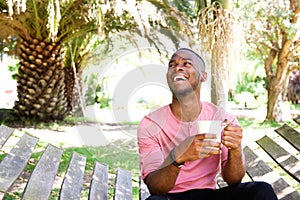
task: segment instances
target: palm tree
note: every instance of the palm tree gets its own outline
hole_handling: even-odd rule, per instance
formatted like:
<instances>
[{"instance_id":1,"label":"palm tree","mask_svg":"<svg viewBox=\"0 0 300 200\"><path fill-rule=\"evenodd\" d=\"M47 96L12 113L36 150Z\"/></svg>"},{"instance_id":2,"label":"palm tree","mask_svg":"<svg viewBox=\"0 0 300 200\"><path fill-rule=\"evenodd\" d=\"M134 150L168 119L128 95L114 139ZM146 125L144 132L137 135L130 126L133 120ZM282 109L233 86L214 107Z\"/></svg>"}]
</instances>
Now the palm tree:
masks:
<instances>
[{"instance_id":1,"label":"palm tree","mask_svg":"<svg viewBox=\"0 0 300 200\"><path fill-rule=\"evenodd\" d=\"M37 119L41 121L46 121L62 119L66 116L68 110L67 107L68 103L65 91L66 87L62 53L62 49L66 42L73 38L84 34L88 32L97 32L98 25L101 21L101 11L99 2L79 0L73 1L45 0L41 1L30 0L26 1L2 1L1 6L7 9L0 12L0 24L3 29L12 30L11 35L17 36L18 40L17 50L20 61L19 75L17 79L18 85L17 89L18 95L18 100L15 104L14 109L17 115L22 118Z\"/></svg>"},{"instance_id":2,"label":"palm tree","mask_svg":"<svg viewBox=\"0 0 300 200\"><path fill-rule=\"evenodd\" d=\"M172 8L168 3L154 0L150 0L149 3L156 6L158 10L151 10L145 1L119 1L75 0L71 1L55 0L46 0L8 1L0 0L0 23L2 30L0 32L1 37L8 35L16 36L18 40L17 50L20 61L19 75L17 80L18 84L18 100L15 104L14 109L19 118L42 121L60 120L64 119L68 112L74 108L72 104L74 97L73 93L75 82L74 75L79 76L82 69L82 65L83 59L91 49L86 49L90 46L83 43L95 33L102 39L99 40L104 40L114 33L126 30L135 30L142 35L147 35L147 29L152 26L158 26L166 28L174 27L181 32L190 33L189 27L184 18L178 10ZM173 11L168 13L165 9ZM148 38L154 43L154 39ZM168 17L161 17L164 15Z\"/></svg>"},{"instance_id":3,"label":"palm tree","mask_svg":"<svg viewBox=\"0 0 300 200\"><path fill-rule=\"evenodd\" d=\"M65 89L65 93L67 97L68 104L67 108L73 115L82 116L83 114L84 104L82 96L82 75L84 67L83 64L85 59L93 49L93 44L94 46L96 35L89 33L85 34L87 35L80 36L73 39L69 42L67 47L64 51L64 62L65 82L66 86Z\"/></svg>"}]
</instances>

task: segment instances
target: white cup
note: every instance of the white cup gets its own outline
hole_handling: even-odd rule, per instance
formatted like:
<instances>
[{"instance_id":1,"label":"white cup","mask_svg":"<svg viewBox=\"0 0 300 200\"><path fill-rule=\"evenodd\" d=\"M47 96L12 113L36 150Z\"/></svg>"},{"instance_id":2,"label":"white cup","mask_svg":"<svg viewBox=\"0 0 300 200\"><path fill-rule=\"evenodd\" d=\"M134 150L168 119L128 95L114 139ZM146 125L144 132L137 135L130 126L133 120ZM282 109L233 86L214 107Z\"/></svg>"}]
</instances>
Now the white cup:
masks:
<instances>
[{"instance_id":1,"label":"white cup","mask_svg":"<svg viewBox=\"0 0 300 200\"><path fill-rule=\"evenodd\" d=\"M199 121L198 122L198 133L201 134L214 134L216 135L216 139L208 139L217 142L221 142L221 138L222 126L222 121L220 120L201 120Z\"/></svg>"}]
</instances>

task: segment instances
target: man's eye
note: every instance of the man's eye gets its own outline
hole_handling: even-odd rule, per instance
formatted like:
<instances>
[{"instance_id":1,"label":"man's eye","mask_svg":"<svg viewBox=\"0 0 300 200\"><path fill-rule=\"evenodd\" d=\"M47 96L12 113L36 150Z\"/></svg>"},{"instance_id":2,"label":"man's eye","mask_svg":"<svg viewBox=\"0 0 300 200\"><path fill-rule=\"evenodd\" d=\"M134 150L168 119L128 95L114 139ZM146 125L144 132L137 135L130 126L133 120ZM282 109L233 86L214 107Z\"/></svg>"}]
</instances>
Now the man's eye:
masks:
<instances>
[{"instance_id":1,"label":"man's eye","mask_svg":"<svg viewBox=\"0 0 300 200\"><path fill-rule=\"evenodd\" d=\"M174 63L172 63L168 65L170 66L168 67L172 68L176 66L176 64Z\"/></svg>"},{"instance_id":2,"label":"man's eye","mask_svg":"<svg viewBox=\"0 0 300 200\"><path fill-rule=\"evenodd\" d=\"M193 64L190 62L185 62L184 65L186 65L184 66L189 65L189 66Z\"/></svg>"}]
</instances>

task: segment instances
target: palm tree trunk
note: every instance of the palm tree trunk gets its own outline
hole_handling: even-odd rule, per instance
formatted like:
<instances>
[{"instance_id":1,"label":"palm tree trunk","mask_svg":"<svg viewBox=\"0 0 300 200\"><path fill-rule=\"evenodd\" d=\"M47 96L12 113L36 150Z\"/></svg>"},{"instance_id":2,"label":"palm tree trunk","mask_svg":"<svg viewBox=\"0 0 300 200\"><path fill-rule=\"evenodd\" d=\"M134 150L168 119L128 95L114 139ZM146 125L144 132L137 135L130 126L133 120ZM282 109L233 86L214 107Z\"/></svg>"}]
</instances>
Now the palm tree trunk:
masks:
<instances>
[{"instance_id":1,"label":"palm tree trunk","mask_svg":"<svg viewBox=\"0 0 300 200\"><path fill-rule=\"evenodd\" d=\"M64 73L62 65L61 46L56 43L51 43L30 38L23 38L20 42L19 48L20 66L17 80L18 86L17 85L18 99L15 104L14 109L16 113L20 118L46 122L56 120L61 120L66 116L67 110L67 103L64 91L65 87L64 78Z\"/></svg>"},{"instance_id":2,"label":"palm tree trunk","mask_svg":"<svg viewBox=\"0 0 300 200\"><path fill-rule=\"evenodd\" d=\"M72 67L66 67L64 68L66 77L65 81L66 87L67 100L68 104L68 112L73 115L76 116L83 116L83 111L82 104L81 99L82 101L81 93L82 95L82 83L83 85L82 79L82 75L83 71L79 69L79 70L76 71L76 76L74 75L74 71ZM78 86L76 83L76 78L78 82Z\"/></svg>"}]
</instances>

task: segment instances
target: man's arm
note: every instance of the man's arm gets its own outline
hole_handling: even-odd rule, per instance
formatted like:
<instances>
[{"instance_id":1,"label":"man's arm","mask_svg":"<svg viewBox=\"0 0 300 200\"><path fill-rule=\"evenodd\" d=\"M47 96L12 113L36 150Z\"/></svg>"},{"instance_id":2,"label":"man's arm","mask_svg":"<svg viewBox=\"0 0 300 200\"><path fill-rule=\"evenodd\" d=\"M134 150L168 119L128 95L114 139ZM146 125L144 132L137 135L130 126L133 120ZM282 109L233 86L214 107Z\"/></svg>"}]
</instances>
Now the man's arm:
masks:
<instances>
[{"instance_id":1,"label":"man's arm","mask_svg":"<svg viewBox=\"0 0 300 200\"><path fill-rule=\"evenodd\" d=\"M172 164L172 160L170 156L170 155L168 155L161 167L155 171L151 173L146 177L145 182L151 194L164 194L171 190L173 187L175 183L180 170L180 168Z\"/></svg>"},{"instance_id":2,"label":"man's arm","mask_svg":"<svg viewBox=\"0 0 300 200\"><path fill-rule=\"evenodd\" d=\"M245 174L246 169L245 168L244 156L241 143L242 139L242 129L240 126L236 125L228 125L228 126L224 128L224 133L223 137L222 142L228 149L228 159L226 164L222 172L223 178L229 185L233 184L240 183Z\"/></svg>"},{"instance_id":3,"label":"man's arm","mask_svg":"<svg viewBox=\"0 0 300 200\"><path fill-rule=\"evenodd\" d=\"M220 143L212 142L204 139L214 139L216 136L212 134L200 134L198 135L189 137L182 142L181 144L174 148L174 160L178 163L182 163L188 161L192 161L197 160L201 158L205 158L210 156L220 154ZM180 168L172 164L173 161L169 153L160 168L151 173L146 177L145 182L151 194L164 194L169 192L174 186L178 175L180 170ZM217 149L211 149L211 147L215 147Z\"/></svg>"}]
</instances>

